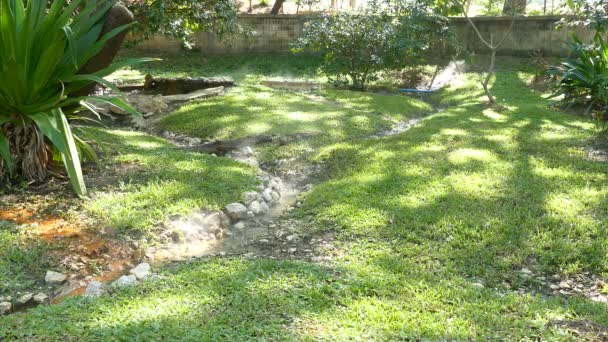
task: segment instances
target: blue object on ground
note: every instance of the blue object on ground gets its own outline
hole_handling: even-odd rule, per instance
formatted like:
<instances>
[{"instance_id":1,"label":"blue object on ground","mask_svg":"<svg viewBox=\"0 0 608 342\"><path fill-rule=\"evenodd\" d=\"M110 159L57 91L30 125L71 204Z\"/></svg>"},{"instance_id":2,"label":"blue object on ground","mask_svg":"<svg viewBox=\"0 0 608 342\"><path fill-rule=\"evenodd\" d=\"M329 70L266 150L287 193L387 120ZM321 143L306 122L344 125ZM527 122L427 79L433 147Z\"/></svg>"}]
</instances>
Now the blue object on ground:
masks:
<instances>
[{"instance_id":1,"label":"blue object on ground","mask_svg":"<svg viewBox=\"0 0 608 342\"><path fill-rule=\"evenodd\" d=\"M413 89L403 88L398 90L401 92L405 92L418 93L431 93L435 91L433 90L427 90Z\"/></svg>"}]
</instances>

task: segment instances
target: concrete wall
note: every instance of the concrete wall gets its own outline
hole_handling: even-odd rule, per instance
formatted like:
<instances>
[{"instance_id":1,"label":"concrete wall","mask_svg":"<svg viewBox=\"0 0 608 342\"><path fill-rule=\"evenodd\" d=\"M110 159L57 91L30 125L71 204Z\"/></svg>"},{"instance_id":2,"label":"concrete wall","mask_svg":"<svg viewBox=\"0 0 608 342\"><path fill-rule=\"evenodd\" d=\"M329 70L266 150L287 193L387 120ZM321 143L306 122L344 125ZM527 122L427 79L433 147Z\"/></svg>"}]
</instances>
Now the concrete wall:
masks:
<instances>
[{"instance_id":1,"label":"concrete wall","mask_svg":"<svg viewBox=\"0 0 608 342\"><path fill-rule=\"evenodd\" d=\"M312 17L291 15L244 15L239 18L242 25L250 29L253 33L249 38L233 37L221 42L215 35L208 33L198 33L196 37L197 46L203 54L239 53L254 52L287 52L291 41L299 35L304 25ZM565 56L568 52L566 44L573 30L569 29L556 30L555 25L560 17L522 17L516 19L512 33L505 42L499 55L529 56L532 51L540 51L545 56ZM487 52L485 46L480 42L472 28L464 18L452 18L451 21L461 41L468 50L480 53ZM510 18L498 17L479 17L473 18L478 28L488 40L491 33L496 40L500 39L508 29L510 22ZM163 37L158 37L143 44L139 49L173 51L179 49L179 43ZM592 34L588 29L578 28L574 30L582 39L589 39Z\"/></svg>"}]
</instances>

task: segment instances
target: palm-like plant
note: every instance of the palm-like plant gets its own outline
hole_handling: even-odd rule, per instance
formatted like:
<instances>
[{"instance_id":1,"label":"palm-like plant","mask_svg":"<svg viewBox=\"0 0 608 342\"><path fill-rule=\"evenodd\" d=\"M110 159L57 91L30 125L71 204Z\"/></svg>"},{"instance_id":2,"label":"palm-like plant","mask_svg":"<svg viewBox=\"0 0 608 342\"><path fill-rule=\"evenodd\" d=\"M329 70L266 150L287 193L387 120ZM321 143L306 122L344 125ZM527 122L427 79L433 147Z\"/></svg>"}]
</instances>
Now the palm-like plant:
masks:
<instances>
[{"instance_id":1,"label":"palm-like plant","mask_svg":"<svg viewBox=\"0 0 608 342\"><path fill-rule=\"evenodd\" d=\"M48 176L49 166L56 162L63 162L75 192L81 196L87 195L80 165L79 150L91 150L86 144L72 133L68 117L73 116L83 107L91 108L87 101L94 99L111 103L133 114L138 115L127 103L119 98L86 96L82 97L69 97L76 91L93 82L101 83L116 90L114 86L102 78L125 65L146 61L141 59L123 61L93 74L83 75L78 72L90 59L99 53L109 39L127 29L128 24L101 35L106 14L114 4L116 0L73 0L68 3L64 0L0 0L0 181L20 177L30 180L45 180Z\"/></svg>"},{"instance_id":2,"label":"palm-like plant","mask_svg":"<svg viewBox=\"0 0 608 342\"><path fill-rule=\"evenodd\" d=\"M595 36L591 45L584 44L581 40L574 36L573 41L569 44L573 57L562 62L559 66L550 68L548 72L552 75L556 76L558 81L558 90L553 96L565 95L564 101L570 103L583 105L587 106L587 111L596 110L601 114L608 110L608 46L599 31Z\"/></svg>"}]
</instances>

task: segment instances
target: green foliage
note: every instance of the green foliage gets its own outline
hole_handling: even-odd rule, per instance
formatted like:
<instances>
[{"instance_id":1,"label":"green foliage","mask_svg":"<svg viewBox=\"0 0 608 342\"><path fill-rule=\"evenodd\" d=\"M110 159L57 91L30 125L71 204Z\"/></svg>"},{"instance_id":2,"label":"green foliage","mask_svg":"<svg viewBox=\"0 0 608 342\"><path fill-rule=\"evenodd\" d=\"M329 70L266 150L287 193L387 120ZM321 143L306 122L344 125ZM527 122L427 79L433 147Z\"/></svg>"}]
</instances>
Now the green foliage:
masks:
<instances>
[{"instance_id":1,"label":"green foliage","mask_svg":"<svg viewBox=\"0 0 608 342\"><path fill-rule=\"evenodd\" d=\"M440 39L449 43L453 41L451 32L448 28L447 19L441 15L435 14L424 4L415 3L403 5L397 9L372 6L365 11L353 13L343 12L323 15L307 23L301 36L293 46L294 53L310 51L320 54L323 58L322 70L333 82L350 84L354 89L364 89L367 83L377 77L378 72L391 69L398 69L410 64L419 63L430 50L435 47Z\"/></svg>"},{"instance_id":2,"label":"green foliage","mask_svg":"<svg viewBox=\"0 0 608 342\"><path fill-rule=\"evenodd\" d=\"M235 33L244 33L243 29L237 24L238 7L235 0L204 0L200 1L184 0L138 0L136 1L127 1L126 5L134 15L137 22L133 30L140 38L147 39L156 34L160 34L175 37L183 41L188 48L192 45L192 34L198 31L214 32L220 35Z\"/></svg>"},{"instance_id":3,"label":"green foliage","mask_svg":"<svg viewBox=\"0 0 608 342\"><path fill-rule=\"evenodd\" d=\"M567 26L574 27L578 27L582 26L587 27L598 32L604 32L608 26L608 0L567 0L565 3L565 13L570 14L563 17L558 23L558 27Z\"/></svg>"},{"instance_id":4,"label":"green foliage","mask_svg":"<svg viewBox=\"0 0 608 342\"><path fill-rule=\"evenodd\" d=\"M13 138L11 144L10 131L17 127L34 126L36 134L44 136L56 154L61 156L75 191L79 195L86 195L86 188L83 181L76 141L63 108L71 108L92 98L88 97L69 98L70 94L93 82L98 82L117 89L102 78L120 67L137 61L128 61L110 67L90 75L78 75L79 69L102 49L106 41L129 27L120 27L100 37L106 13L113 6L114 1L93 1L75 0L68 4L65 0L55 0L47 10L47 0L2 0L0 7L0 80L0 125L5 129L0 131L0 154L4 162L4 172L11 174L19 170L12 162L12 155L23 148L27 142L21 142L24 146L17 146L19 139ZM95 96L97 100L110 102L134 114L134 110L121 100ZM73 115L73 108L66 114ZM44 159L37 163L46 163Z\"/></svg>"},{"instance_id":5,"label":"green foliage","mask_svg":"<svg viewBox=\"0 0 608 342\"><path fill-rule=\"evenodd\" d=\"M569 45L573 57L567 59L558 66L550 68L548 72L558 78L558 89L554 96L564 95L563 103L573 104L586 106L586 113L593 111L597 119L601 122L607 120L608 106L608 47L599 31L595 36L592 44L585 44L574 35L573 40Z\"/></svg>"}]
</instances>

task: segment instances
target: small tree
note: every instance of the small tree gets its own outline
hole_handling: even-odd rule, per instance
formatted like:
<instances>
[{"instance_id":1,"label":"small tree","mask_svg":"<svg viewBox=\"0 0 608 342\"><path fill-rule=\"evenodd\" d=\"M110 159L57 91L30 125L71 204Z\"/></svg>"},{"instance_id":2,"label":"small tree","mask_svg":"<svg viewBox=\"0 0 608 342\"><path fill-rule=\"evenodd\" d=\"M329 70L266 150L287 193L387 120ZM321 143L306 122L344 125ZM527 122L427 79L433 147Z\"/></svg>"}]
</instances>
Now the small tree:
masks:
<instances>
[{"instance_id":1,"label":"small tree","mask_svg":"<svg viewBox=\"0 0 608 342\"><path fill-rule=\"evenodd\" d=\"M490 34L489 39L486 39L477 27L474 21L468 16L466 8L469 7L464 3L457 1L456 2L461 9L464 16L472 28L483 45L487 47L490 51L490 62L485 77L482 78L480 82L483 88L485 94L488 99L490 105L497 106L497 102L493 96L489 87L489 83L495 73L496 61L496 56L501 47L511 33L514 25L515 17L515 13L512 12L510 24L508 28L503 35L503 36L498 39L492 34Z\"/></svg>"},{"instance_id":2,"label":"small tree","mask_svg":"<svg viewBox=\"0 0 608 342\"><path fill-rule=\"evenodd\" d=\"M409 64L414 64L420 61L439 39L450 41L452 36L445 17L432 13L425 4L410 4L399 7L399 12L395 14L394 7L383 9L373 4L366 10L360 12L325 14L307 23L301 36L293 46L293 51L297 53L308 51L319 53L323 58L322 71L334 82L350 84L353 89L363 90L369 81L375 79L378 73L383 70L401 68Z\"/></svg>"}]
</instances>

